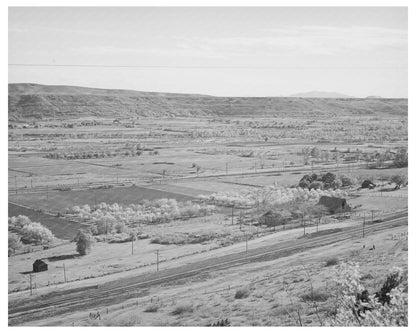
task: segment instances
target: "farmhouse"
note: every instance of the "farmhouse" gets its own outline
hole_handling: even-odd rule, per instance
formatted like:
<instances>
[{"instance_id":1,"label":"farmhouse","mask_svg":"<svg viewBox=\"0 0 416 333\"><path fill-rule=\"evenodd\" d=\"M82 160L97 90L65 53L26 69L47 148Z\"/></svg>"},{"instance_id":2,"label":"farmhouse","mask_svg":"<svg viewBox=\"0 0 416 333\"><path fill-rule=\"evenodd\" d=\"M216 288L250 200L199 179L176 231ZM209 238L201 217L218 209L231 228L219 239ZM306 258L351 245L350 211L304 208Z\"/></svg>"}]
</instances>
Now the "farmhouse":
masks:
<instances>
[{"instance_id":1,"label":"farmhouse","mask_svg":"<svg viewBox=\"0 0 416 333\"><path fill-rule=\"evenodd\" d=\"M33 264L33 272L38 272L47 271L48 269L48 265L43 261L39 259L37 259Z\"/></svg>"},{"instance_id":2,"label":"farmhouse","mask_svg":"<svg viewBox=\"0 0 416 333\"><path fill-rule=\"evenodd\" d=\"M319 201L318 204L323 206L327 208L329 212L333 214L338 213L347 212L351 210L351 208L348 204L346 200L346 199L339 198L326 196L322 196Z\"/></svg>"}]
</instances>

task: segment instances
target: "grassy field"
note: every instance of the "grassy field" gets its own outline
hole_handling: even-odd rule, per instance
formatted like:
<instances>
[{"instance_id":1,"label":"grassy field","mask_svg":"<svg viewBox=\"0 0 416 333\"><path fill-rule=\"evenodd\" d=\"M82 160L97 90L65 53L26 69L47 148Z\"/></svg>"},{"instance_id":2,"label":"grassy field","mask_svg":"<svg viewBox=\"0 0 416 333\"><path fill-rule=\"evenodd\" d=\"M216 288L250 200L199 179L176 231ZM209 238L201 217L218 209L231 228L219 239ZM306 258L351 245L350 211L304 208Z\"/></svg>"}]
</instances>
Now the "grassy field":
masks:
<instances>
[{"instance_id":1,"label":"grassy field","mask_svg":"<svg viewBox=\"0 0 416 333\"><path fill-rule=\"evenodd\" d=\"M13 204L9 202L8 207L8 217L23 215L29 217L32 222L39 222L51 230L54 235L58 238L68 240L72 240L76 235L79 229L80 229L86 226L81 223L70 221L66 219L47 214L28 208Z\"/></svg>"},{"instance_id":2,"label":"grassy field","mask_svg":"<svg viewBox=\"0 0 416 333\"><path fill-rule=\"evenodd\" d=\"M147 188L136 186L130 186L126 187L115 187L107 189L101 189L74 191L58 191L48 194L48 199L45 193L41 195L36 193L34 194L14 195L9 198L14 202L47 211L62 212L66 209L76 205L81 206L87 204L92 206L103 202L111 204L116 203L125 205L138 203L142 200L152 200L164 198L173 198L179 201L195 200L195 197L188 195L162 190Z\"/></svg>"}]
</instances>

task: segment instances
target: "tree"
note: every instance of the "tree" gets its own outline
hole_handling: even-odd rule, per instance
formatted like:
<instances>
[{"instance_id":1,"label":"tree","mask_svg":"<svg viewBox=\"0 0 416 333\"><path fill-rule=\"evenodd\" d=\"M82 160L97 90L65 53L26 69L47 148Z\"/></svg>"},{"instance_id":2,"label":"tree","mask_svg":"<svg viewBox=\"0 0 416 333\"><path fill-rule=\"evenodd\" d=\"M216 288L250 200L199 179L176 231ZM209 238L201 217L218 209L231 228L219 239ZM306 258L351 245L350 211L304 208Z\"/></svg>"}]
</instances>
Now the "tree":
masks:
<instances>
[{"instance_id":1,"label":"tree","mask_svg":"<svg viewBox=\"0 0 416 333\"><path fill-rule=\"evenodd\" d=\"M43 244L51 242L54 238L53 234L50 230L39 223L37 222L33 222L29 224L24 226L21 231L22 236L21 237L22 242L26 243L27 244L31 243L38 244Z\"/></svg>"},{"instance_id":2,"label":"tree","mask_svg":"<svg viewBox=\"0 0 416 333\"><path fill-rule=\"evenodd\" d=\"M91 250L92 244L94 243L94 239L92 235L88 232L83 230L79 230L77 235L75 238L76 246L76 250L80 255L84 255L88 254Z\"/></svg>"},{"instance_id":3,"label":"tree","mask_svg":"<svg viewBox=\"0 0 416 333\"><path fill-rule=\"evenodd\" d=\"M14 252L22 247L22 241L21 243L20 238L18 235L11 233L9 233L8 236L8 251L9 257L11 253L16 253Z\"/></svg>"},{"instance_id":4,"label":"tree","mask_svg":"<svg viewBox=\"0 0 416 333\"><path fill-rule=\"evenodd\" d=\"M391 182L396 184L395 190L396 189L401 189L399 188L407 182L407 180L406 176L402 175L395 175L391 177Z\"/></svg>"},{"instance_id":5,"label":"tree","mask_svg":"<svg viewBox=\"0 0 416 333\"><path fill-rule=\"evenodd\" d=\"M399 152L398 151L393 162L394 166L400 168L409 166L408 165L408 152L406 148L402 148Z\"/></svg>"}]
</instances>

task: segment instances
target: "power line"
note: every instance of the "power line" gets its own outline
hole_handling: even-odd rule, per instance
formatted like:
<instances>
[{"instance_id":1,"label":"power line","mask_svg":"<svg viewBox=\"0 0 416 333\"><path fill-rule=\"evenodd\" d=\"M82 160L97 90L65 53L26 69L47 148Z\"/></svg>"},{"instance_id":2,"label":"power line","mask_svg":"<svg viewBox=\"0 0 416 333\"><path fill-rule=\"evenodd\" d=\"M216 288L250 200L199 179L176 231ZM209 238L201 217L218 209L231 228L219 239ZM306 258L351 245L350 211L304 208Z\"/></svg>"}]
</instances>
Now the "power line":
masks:
<instances>
[{"instance_id":1,"label":"power line","mask_svg":"<svg viewBox=\"0 0 416 333\"><path fill-rule=\"evenodd\" d=\"M58 64L36 63L11 63L7 66L18 67L57 67L80 68L126 68L149 69L279 69L281 70L288 69L346 69L350 70L357 69L377 70L382 69L407 69L407 66L262 66L238 65L232 66L212 65L206 65L202 66L196 65L183 66L179 65L117 65L95 64Z\"/></svg>"}]
</instances>

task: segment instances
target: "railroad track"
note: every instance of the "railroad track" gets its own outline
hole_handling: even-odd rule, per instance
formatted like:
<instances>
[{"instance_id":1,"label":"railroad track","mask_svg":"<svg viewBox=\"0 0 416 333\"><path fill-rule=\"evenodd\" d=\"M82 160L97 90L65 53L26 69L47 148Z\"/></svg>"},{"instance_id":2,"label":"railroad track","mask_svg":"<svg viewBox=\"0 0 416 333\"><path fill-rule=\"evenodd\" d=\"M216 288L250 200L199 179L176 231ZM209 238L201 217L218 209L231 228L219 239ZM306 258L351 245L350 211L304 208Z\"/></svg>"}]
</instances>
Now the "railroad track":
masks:
<instances>
[{"instance_id":1,"label":"railroad track","mask_svg":"<svg viewBox=\"0 0 416 333\"><path fill-rule=\"evenodd\" d=\"M336 233L312 238L299 239L295 242L288 241L243 252L227 255L217 258L213 258L179 267L167 269L156 273L145 274L134 277L130 277L93 286L49 293L21 301L9 302L9 326L15 326L26 322L58 315L70 312L112 305L128 299L140 297L146 295L148 288L153 286L174 283L180 280L196 276L200 274L206 274L239 266L253 262L268 261L290 255L294 253L351 239L357 239L362 238L362 227L353 226ZM387 229L407 225L407 211L387 217L384 221L371 224L366 227L366 235Z\"/></svg>"}]
</instances>

